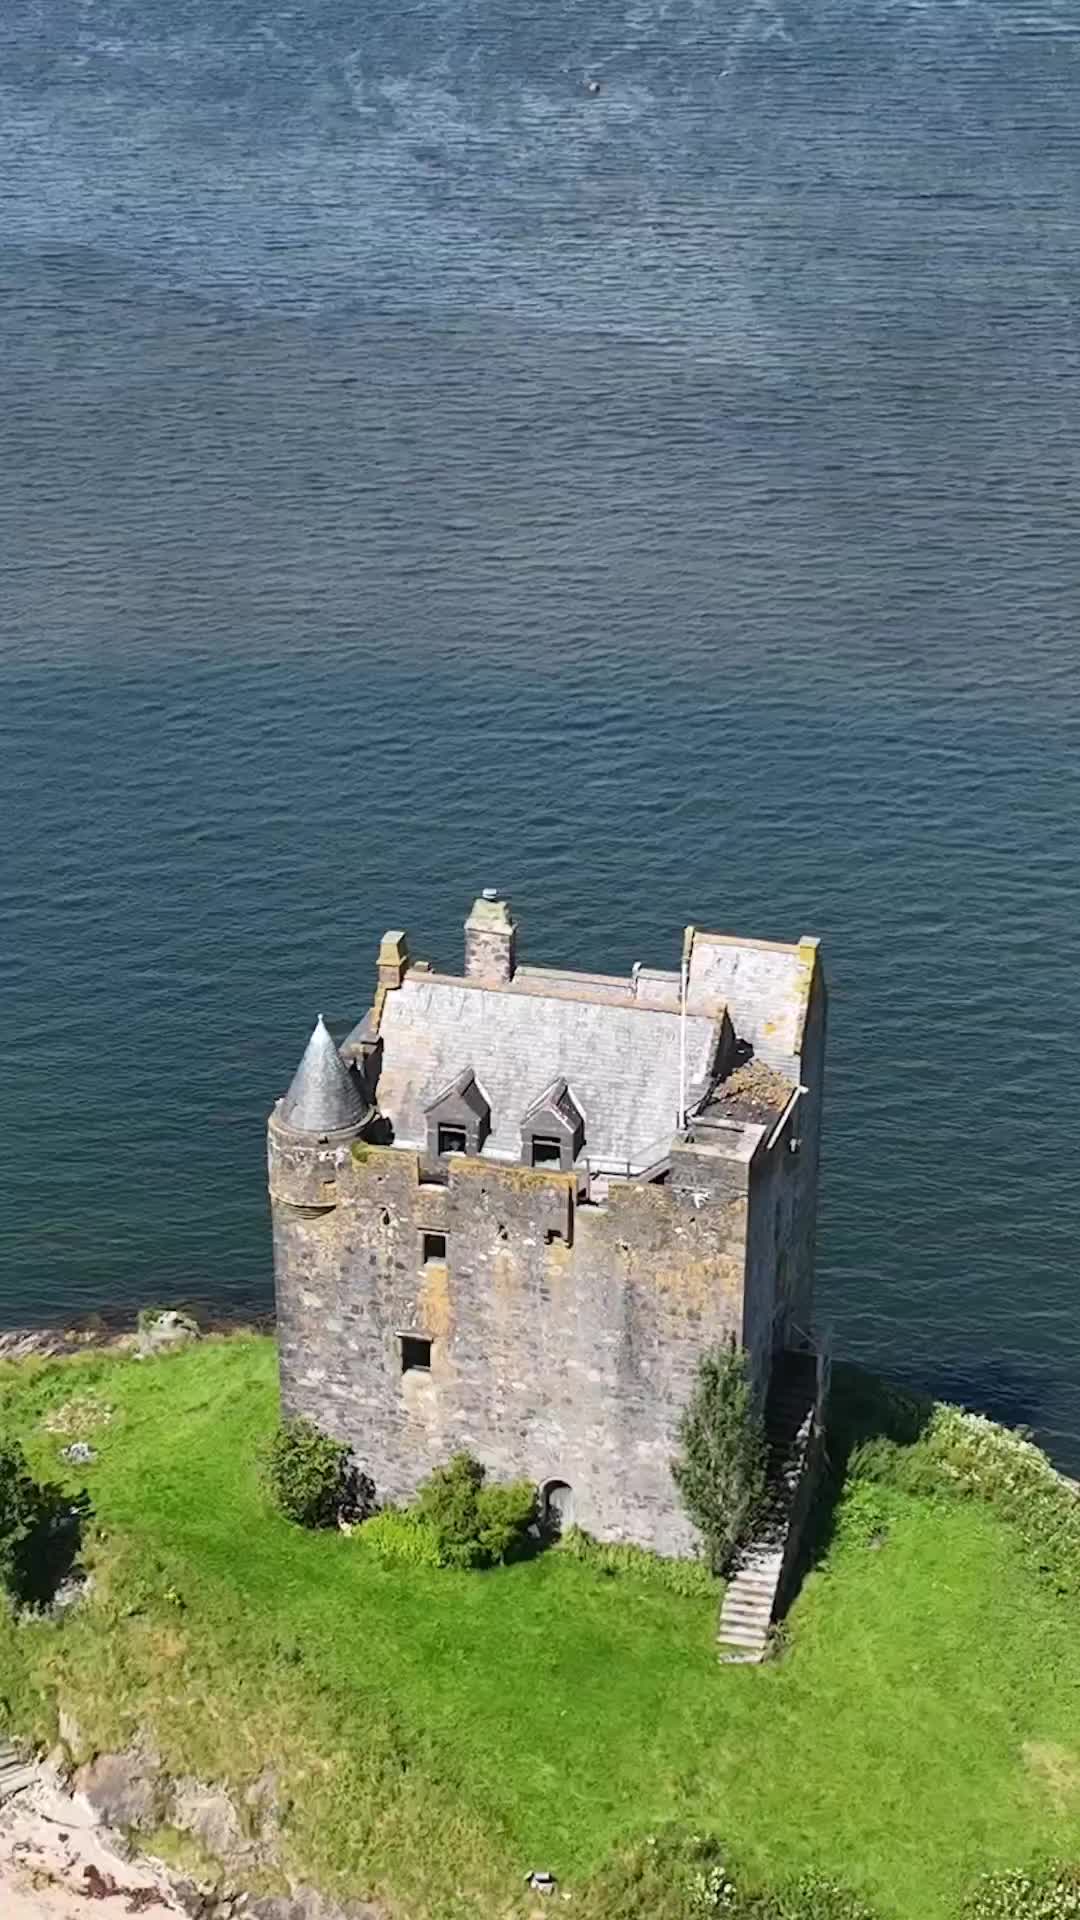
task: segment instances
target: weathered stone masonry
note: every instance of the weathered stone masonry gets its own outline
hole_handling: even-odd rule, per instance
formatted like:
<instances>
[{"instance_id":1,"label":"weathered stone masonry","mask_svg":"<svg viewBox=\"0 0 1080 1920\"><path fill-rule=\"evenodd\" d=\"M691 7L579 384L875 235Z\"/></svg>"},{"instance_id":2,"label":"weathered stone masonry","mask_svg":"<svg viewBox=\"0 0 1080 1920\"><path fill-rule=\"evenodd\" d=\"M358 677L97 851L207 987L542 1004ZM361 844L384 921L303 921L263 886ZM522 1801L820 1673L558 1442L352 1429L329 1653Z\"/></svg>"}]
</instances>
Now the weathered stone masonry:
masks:
<instances>
[{"instance_id":1,"label":"weathered stone masonry","mask_svg":"<svg viewBox=\"0 0 1080 1920\"><path fill-rule=\"evenodd\" d=\"M409 964L403 935L383 940L375 1007L338 1051L321 1023L268 1131L283 1405L349 1442L383 1498L405 1498L434 1466L467 1447L498 1477L525 1475L553 1493L554 1506L598 1535L685 1554L695 1545L670 1475L675 1432L703 1350L730 1333L746 1344L763 1390L774 1351L810 1333L824 992L815 945L769 949L739 942L741 953L788 956L782 984L770 978L771 1009L740 1008L728 982L722 1004L689 964L685 997L677 974L615 979L517 967L514 930L504 903L481 901L470 917L467 971L458 979ZM742 1031L755 1023L774 1029L757 1044Z\"/></svg>"}]
</instances>

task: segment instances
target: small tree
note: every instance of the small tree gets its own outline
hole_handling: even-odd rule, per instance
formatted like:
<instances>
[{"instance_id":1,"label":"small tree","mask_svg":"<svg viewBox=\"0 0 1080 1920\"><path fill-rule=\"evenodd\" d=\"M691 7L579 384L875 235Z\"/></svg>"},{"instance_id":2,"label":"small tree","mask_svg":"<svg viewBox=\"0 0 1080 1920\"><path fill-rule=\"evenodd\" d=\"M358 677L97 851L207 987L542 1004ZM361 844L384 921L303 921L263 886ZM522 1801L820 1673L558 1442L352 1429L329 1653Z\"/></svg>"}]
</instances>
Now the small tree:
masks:
<instances>
[{"instance_id":1,"label":"small tree","mask_svg":"<svg viewBox=\"0 0 1080 1920\"><path fill-rule=\"evenodd\" d=\"M374 1488L370 1480L353 1467L348 1446L331 1439L306 1419L296 1418L279 1424L262 1458L263 1482L279 1510L291 1521L310 1528L335 1526L340 1519L362 1519L374 1507Z\"/></svg>"},{"instance_id":2,"label":"small tree","mask_svg":"<svg viewBox=\"0 0 1080 1920\"><path fill-rule=\"evenodd\" d=\"M672 1472L688 1514L702 1534L714 1571L724 1571L738 1547L746 1542L761 1513L765 1494L767 1450L763 1420L752 1390L744 1352L730 1339L727 1344L707 1352L700 1361L697 1384L679 1426L680 1453L672 1463Z\"/></svg>"}]
</instances>

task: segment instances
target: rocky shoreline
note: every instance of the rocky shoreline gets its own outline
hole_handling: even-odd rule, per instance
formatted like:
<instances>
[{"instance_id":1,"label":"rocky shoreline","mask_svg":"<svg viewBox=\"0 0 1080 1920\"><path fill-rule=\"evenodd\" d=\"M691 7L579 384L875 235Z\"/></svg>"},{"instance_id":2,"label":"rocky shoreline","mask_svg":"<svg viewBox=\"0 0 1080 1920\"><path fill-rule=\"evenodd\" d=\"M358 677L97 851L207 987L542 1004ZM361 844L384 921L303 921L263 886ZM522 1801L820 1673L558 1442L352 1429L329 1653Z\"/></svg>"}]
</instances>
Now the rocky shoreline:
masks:
<instances>
[{"instance_id":1,"label":"rocky shoreline","mask_svg":"<svg viewBox=\"0 0 1080 1920\"><path fill-rule=\"evenodd\" d=\"M315 1890L295 1885L283 1893L254 1894L239 1884L242 1869L275 1864L276 1814L273 1780L266 1778L254 1800L245 1795L248 1824L258 1827L260 1839L247 1838L238 1811L225 1791L192 1780L168 1781L150 1748L100 1755L73 1772L63 1745L46 1759L29 1760L18 1768L18 1784L6 1789L0 1774L0 1912L5 1920L85 1920L90 1901L117 1915L142 1915L144 1920L386 1920L382 1909L362 1902L336 1906ZM192 1837L208 1861L217 1861L221 1873L212 1881L194 1879L136 1846L139 1829L164 1823Z\"/></svg>"},{"instance_id":2,"label":"rocky shoreline","mask_svg":"<svg viewBox=\"0 0 1080 1920\"><path fill-rule=\"evenodd\" d=\"M6 1920L82 1920L91 1901L116 1914L140 1914L144 1920L170 1920L190 1913L172 1890L164 1864L134 1856L111 1835L85 1797L69 1791L61 1771L50 1762L32 1762L23 1770L30 1778L0 1800L0 1908Z\"/></svg>"},{"instance_id":3,"label":"rocky shoreline","mask_svg":"<svg viewBox=\"0 0 1080 1920\"><path fill-rule=\"evenodd\" d=\"M17 1361L34 1357L62 1357L96 1349L132 1350L138 1346L141 1316L125 1313L111 1318L95 1314L75 1322L32 1328L0 1329L0 1359ZM208 1312L199 1307L182 1306L159 1310L159 1317L176 1319L191 1324L199 1335L224 1335L247 1332L270 1333L276 1324L272 1314L225 1315Z\"/></svg>"}]
</instances>

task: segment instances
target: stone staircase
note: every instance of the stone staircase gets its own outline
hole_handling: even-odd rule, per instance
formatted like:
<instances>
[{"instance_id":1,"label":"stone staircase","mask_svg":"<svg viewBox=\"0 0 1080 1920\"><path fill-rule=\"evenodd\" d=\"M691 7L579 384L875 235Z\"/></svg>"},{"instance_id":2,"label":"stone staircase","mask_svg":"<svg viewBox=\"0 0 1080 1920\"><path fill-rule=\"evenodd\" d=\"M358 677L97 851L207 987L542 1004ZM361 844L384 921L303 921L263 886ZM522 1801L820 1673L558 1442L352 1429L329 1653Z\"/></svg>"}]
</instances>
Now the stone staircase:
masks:
<instances>
[{"instance_id":1,"label":"stone staircase","mask_svg":"<svg viewBox=\"0 0 1080 1920\"><path fill-rule=\"evenodd\" d=\"M16 1794L35 1783L37 1776L36 1768L26 1763L15 1747L9 1743L0 1740L0 1806Z\"/></svg>"},{"instance_id":2,"label":"stone staircase","mask_svg":"<svg viewBox=\"0 0 1080 1920\"><path fill-rule=\"evenodd\" d=\"M717 1636L724 1664L754 1664L764 1658L785 1563L792 1516L813 1434L818 1383L818 1361L814 1353L786 1350L775 1359L766 1403L765 1420L768 1449L768 1489L765 1513L754 1542L744 1551L725 1590Z\"/></svg>"}]
</instances>

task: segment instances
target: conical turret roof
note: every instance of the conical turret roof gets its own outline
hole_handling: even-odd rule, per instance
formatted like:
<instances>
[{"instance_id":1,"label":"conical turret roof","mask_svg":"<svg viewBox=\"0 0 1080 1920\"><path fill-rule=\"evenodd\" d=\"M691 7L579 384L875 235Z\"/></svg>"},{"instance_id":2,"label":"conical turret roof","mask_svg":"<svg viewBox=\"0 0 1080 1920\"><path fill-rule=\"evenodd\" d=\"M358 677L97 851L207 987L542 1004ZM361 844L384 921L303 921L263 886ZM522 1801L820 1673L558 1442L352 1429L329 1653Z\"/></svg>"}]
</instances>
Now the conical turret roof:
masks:
<instances>
[{"instance_id":1,"label":"conical turret roof","mask_svg":"<svg viewBox=\"0 0 1080 1920\"><path fill-rule=\"evenodd\" d=\"M358 1126L366 1116L368 1107L358 1082L346 1067L320 1014L303 1056L281 1106L280 1117L287 1126L297 1131L322 1134Z\"/></svg>"}]
</instances>

